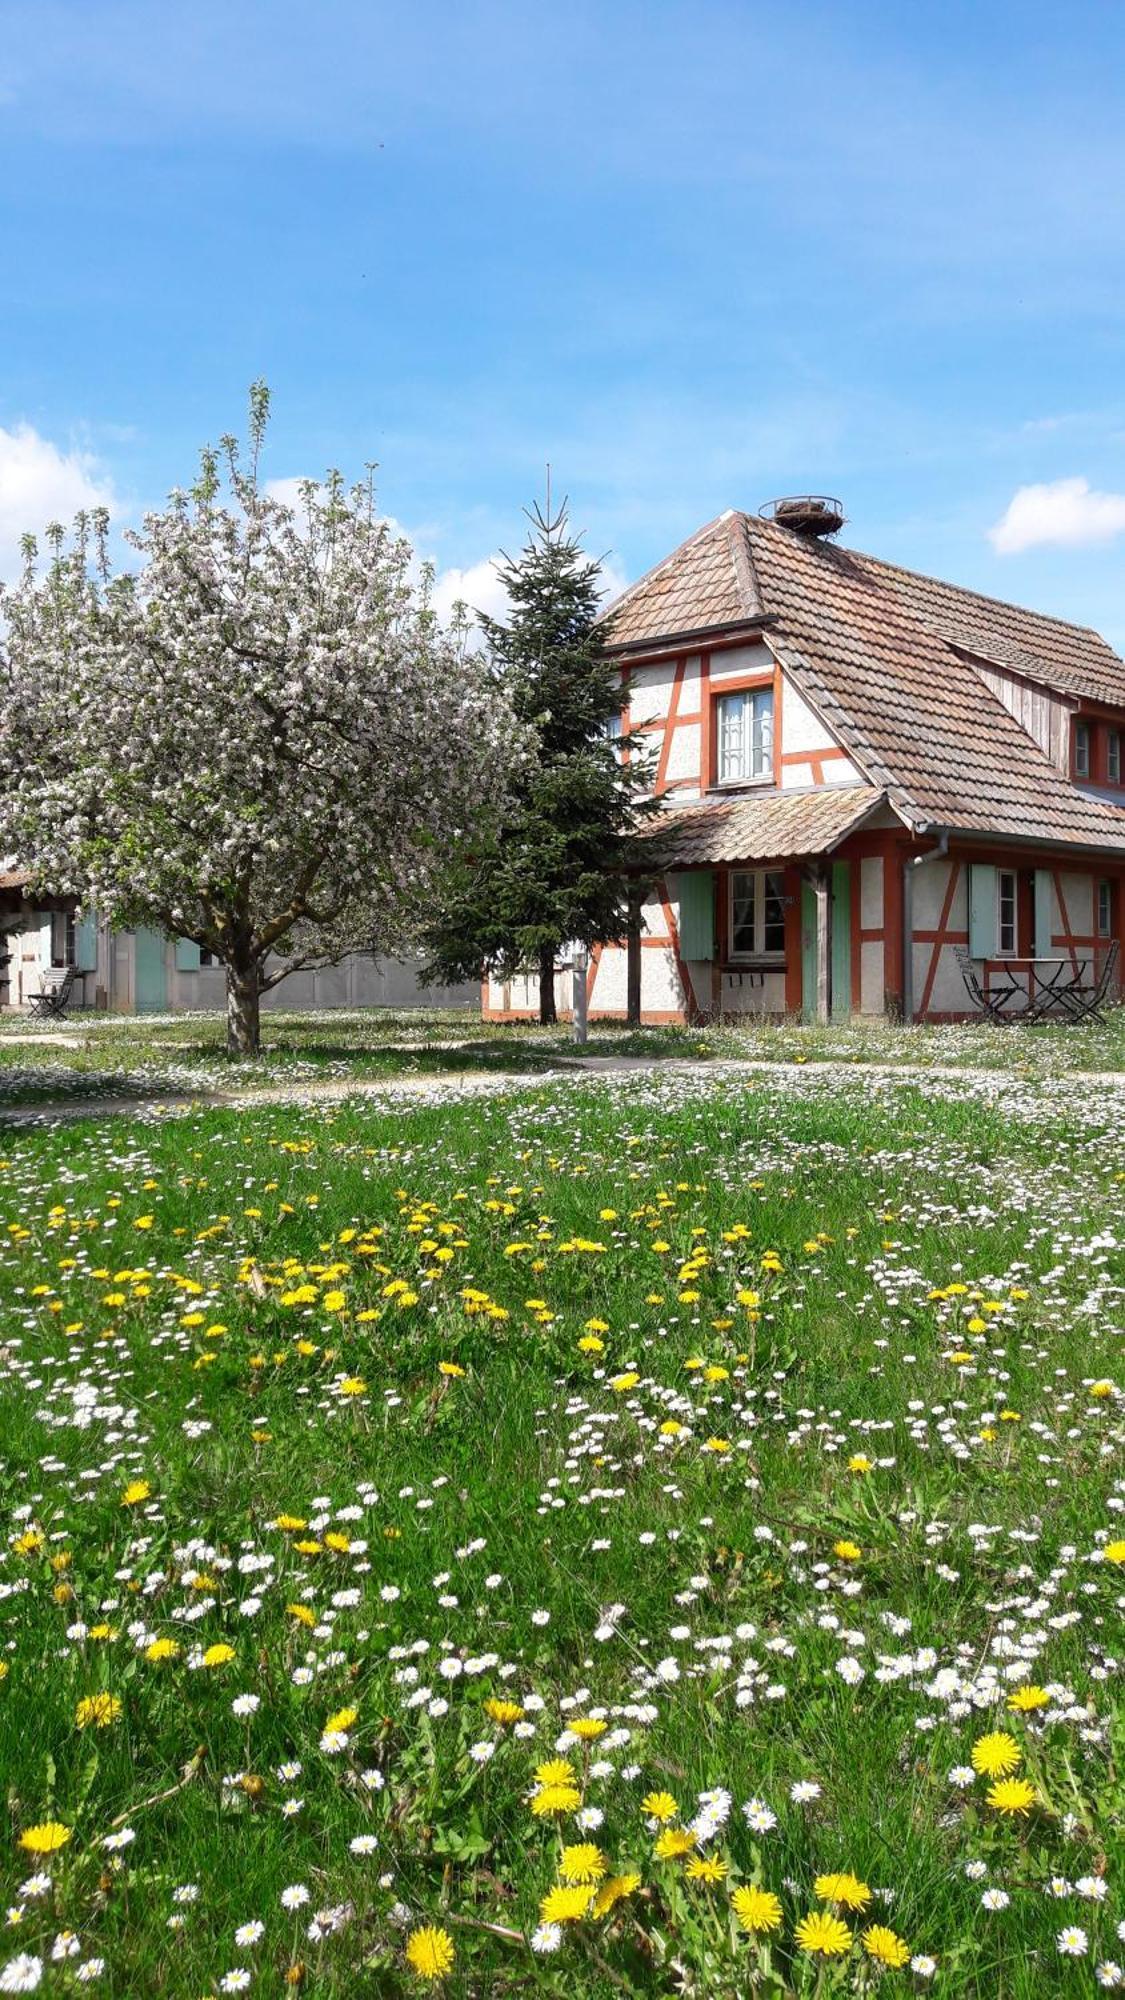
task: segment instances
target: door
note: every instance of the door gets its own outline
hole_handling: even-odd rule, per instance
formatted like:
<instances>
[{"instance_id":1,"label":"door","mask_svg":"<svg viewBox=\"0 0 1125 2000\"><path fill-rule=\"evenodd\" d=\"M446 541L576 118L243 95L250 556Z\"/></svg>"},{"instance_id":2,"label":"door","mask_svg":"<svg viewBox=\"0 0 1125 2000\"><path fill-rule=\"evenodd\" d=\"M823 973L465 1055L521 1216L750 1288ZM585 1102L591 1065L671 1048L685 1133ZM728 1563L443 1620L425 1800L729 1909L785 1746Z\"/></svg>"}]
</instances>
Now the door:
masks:
<instances>
[{"instance_id":1,"label":"door","mask_svg":"<svg viewBox=\"0 0 1125 2000\"><path fill-rule=\"evenodd\" d=\"M852 1013L851 982L851 868L848 862L837 862L832 865L831 882L831 1019L838 1020L848 1019Z\"/></svg>"},{"instance_id":2,"label":"door","mask_svg":"<svg viewBox=\"0 0 1125 2000\"><path fill-rule=\"evenodd\" d=\"M165 962L165 941L161 933L140 927L134 934L134 1011L161 1011L167 1006Z\"/></svg>"}]
</instances>

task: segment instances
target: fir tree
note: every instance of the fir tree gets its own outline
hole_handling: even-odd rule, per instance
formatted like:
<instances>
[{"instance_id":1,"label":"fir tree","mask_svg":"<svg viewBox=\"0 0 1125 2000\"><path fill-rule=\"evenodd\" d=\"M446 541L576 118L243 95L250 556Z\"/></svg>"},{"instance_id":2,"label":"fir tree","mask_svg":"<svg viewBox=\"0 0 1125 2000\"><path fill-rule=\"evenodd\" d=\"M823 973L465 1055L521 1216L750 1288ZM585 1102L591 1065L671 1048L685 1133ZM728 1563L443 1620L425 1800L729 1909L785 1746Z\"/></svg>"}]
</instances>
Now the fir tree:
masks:
<instances>
[{"instance_id":1,"label":"fir tree","mask_svg":"<svg viewBox=\"0 0 1125 2000\"><path fill-rule=\"evenodd\" d=\"M518 718L537 732L537 752L518 773L501 823L483 836L450 878L444 904L427 930L428 973L449 980L535 968L538 973L541 1023L555 1022L554 971L560 948L570 943L592 946L624 936L631 839L649 808L641 797L649 778L635 743L610 734L626 698L618 668L607 654L608 628L598 623L600 570L570 531L565 502L555 514L534 507L528 543L518 558L506 558L502 570L511 608L507 624L483 616L480 621L496 686Z\"/></svg>"}]
</instances>

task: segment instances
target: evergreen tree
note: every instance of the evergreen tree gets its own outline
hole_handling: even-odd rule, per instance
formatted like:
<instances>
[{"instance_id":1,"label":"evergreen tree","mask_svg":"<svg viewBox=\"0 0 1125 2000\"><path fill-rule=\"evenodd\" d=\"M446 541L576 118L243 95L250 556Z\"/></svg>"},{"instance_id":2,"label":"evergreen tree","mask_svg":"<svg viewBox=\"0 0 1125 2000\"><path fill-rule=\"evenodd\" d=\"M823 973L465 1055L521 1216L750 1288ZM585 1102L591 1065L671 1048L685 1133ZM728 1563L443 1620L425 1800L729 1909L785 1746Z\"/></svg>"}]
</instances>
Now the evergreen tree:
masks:
<instances>
[{"instance_id":1,"label":"evergreen tree","mask_svg":"<svg viewBox=\"0 0 1125 2000\"><path fill-rule=\"evenodd\" d=\"M549 503L530 512L531 534L519 558L504 560L503 573L511 609L508 623L480 618L496 688L520 721L536 731L537 750L516 775L501 822L482 836L451 874L443 906L427 929L428 973L449 980L479 976L483 970L505 977L524 967L538 970L541 1023L555 1022L554 971L561 947L573 942L589 947L624 936L630 842L649 806L641 797L649 779L635 742L610 735L625 700L618 667L607 657L608 628L598 621L600 570L570 531L565 504L553 515Z\"/></svg>"}]
</instances>

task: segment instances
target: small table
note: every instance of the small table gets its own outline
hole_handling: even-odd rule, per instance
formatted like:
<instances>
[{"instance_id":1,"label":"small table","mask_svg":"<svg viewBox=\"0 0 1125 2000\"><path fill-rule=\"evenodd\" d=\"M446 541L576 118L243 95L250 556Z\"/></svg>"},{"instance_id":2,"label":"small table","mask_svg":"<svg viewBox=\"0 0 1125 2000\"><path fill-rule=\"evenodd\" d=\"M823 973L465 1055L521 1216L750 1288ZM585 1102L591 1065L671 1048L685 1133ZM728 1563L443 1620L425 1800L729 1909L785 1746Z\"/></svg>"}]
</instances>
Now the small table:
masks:
<instances>
[{"instance_id":1,"label":"small table","mask_svg":"<svg viewBox=\"0 0 1125 2000\"><path fill-rule=\"evenodd\" d=\"M1090 957L1064 956L1007 958L999 962L1010 982L996 997L997 1014L1004 1012L1010 1000L1025 989L1011 976L1018 968L1027 968L1027 1007L1018 1010L1018 1018L1032 1023L1055 1009L1068 1016L1074 1012L1074 997L1084 985ZM1017 1014L1007 1013L1007 1018L1017 1018Z\"/></svg>"}]
</instances>

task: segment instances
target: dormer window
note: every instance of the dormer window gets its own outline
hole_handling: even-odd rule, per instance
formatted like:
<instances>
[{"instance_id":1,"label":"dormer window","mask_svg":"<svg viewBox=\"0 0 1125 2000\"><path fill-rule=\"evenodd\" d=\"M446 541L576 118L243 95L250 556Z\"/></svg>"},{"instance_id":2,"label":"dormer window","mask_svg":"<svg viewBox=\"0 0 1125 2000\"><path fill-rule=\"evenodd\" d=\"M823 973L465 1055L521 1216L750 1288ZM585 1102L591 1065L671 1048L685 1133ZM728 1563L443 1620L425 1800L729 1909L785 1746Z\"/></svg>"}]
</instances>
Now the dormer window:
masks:
<instances>
[{"instance_id":1,"label":"dormer window","mask_svg":"<svg viewBox=\"0 0 1125 2000\"><path fill-rule=\"evenodd\" d=\"M1091 728L1088 722L1080 720L1074 724L1074 769L1076 778L1089 778L1091 770Z\"/></svg>"},{"instance_id":2,"label":"dormer window","mask_svg":"<svg viewBox=\"0 0 1125 2000\"><path fill-rule=\"evenodd\" d=\"M717 780L719 784L739 784L768 782L773 776L773 692L772 685L744 690L720 697L716 704L717 736Z\"/></svg>"}]
</instances>

